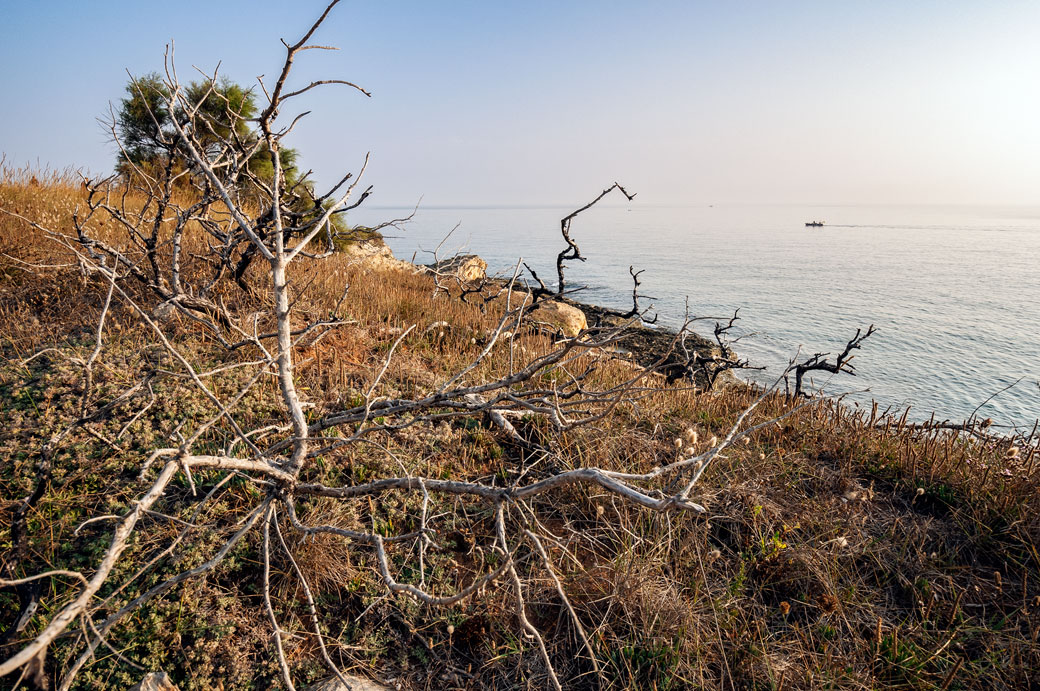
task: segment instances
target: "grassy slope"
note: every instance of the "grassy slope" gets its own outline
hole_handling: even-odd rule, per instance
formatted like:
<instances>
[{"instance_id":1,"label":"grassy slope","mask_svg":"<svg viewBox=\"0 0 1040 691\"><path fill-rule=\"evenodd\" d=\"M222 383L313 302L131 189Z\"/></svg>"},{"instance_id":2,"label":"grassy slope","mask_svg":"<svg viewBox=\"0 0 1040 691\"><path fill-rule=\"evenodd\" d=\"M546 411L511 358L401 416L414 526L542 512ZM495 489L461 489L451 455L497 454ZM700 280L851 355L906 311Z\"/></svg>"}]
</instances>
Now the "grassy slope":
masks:
<instances>
[{"instance_id":1,"label":"grassy slope","mask_svg":"<svg viewBox=\"0 0 1040 691\"><path fill-rule=\"evenodd\" d=\"M605 680L614 688L915 688L1030 688L1040 664L1040 523L1037 450L1008 439L982 442L942 432L924 434L825 402L765 429L710 469L694 498L709 508L708 516L651 513L586 488L547 495L536 504L545 529L563 538L551 551L573 604L595 644ZM397 678L406 688L538 687L544 682L538 657L521 635L504 586L442 611L385 596L368 554L326 536L291 547L313 583L337 659L366 675ZM594 426L559 434L537 419L524 420L521 431L556 452L539 462L479 420L420 425L378 439L394 456L363 444L326 455L311 472L314 478L339 485L399 472L398 461L433 476L511 480L523 471L537 478L540 464L648 469L675 456L677 438L702 446L725 431L755 394L742 388L701 395L652 380L658 388L634 405L620 406ZM74 419L80 408L82 368L70 358L88 356L103 290L66 267L32 271L5 255L43 264L62 261L44 237L0 215L0 323L4 323L0 380L0 561L14 556L9 526L21 500L33 490L46 440ZM495 316L434 293L425 277L366 272L336 259L310 283L302 308L321 315L349 280L352 323L301 356L300 383L319 410L353 404L374 376L401 327L419 323L380 385L383 395L410 394L425 389L469 359ZM64 567L88 570L108 541L104 522L73 531L87 517L123 512L142 487L135 482L143 454L212 411L178 378L160 372L152 382L155 403L123 432L144 397L73 434L53 452L54 478L30 515L19 574ZM151 605L114 631L109 642L126 660L170 672L182 688L264 688L279 683L268 651L269 631L259 599L256 536L244 542L217 571ZM438 533L425 578L460 585L483 564L493 539L487 506L442 500L430 507ZM126 307L116 304L95 381L96 403L109 400L150 369L173 370ZM541 577L528 592L531 621L546 634L559 673L571 688L595 688L587 660L551 582ZM182 549L141 577L145 585L206 560L259 490L234 479L198 521L214 527L191 532ZM392 533L414 525L416 498L388 494L382 502L312 502L304 514L346 527L374 524ZM80 194L75 186L10 177L0 185L0 206L63 227ZM82 688L130 685L141 674L105 649L81 676ZM196 364L234 362L191 324L173 321L167 329ZM171 542L181 525L156 518L133 545L123 577ZM283 624L302 631L306 608L287 564L279 563L274 578ZM279 415L275 389L267 384L235 410L243 424L259 426ZM288 654L302 677L323 677L312 637L290 640ZM160 510L190 520L194 501L184 481ZM776 396L755 413L755 423L786 411L791 402ZM0 627L17 617L17 599L0 591ZM51 649L51 670L68 663L68 639ZM240 377L232 370L213 379L215 390L229 393ZM49 583L43 600L59 602L70 584ZM215 472L193 478L205 490L224 476ZM604 367L603 380L623 376L626 365ZM38 630L50 611L43 606L25 634ZM548 344L533 336L523 343L533 354ZM504 366L501 357L473 376L490 375ZM427 325L442 319L452 326L421 334ZM237 296L243 314L257 305ZM54 349L23 365L23 359L46 348Z\"/></svg>"}]
</instances>

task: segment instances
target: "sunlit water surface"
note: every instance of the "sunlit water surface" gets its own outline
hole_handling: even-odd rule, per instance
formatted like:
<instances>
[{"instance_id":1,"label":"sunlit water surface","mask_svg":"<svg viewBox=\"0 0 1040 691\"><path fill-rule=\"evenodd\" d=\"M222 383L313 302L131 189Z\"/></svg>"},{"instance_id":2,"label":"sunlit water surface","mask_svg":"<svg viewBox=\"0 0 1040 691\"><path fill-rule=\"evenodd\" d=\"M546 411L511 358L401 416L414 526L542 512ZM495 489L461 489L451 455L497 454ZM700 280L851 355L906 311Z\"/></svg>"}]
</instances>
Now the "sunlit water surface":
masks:
<instances>
[{"instance_id":1,"label":"sunlit water surface","mask_svg":"<svg viewBox=\"0 0 1040 691\"><path fill-rule=\"evenodd\" d=\"M662 325L675 327L682 321L688 297L691 315L726 315L741 309L739 353L767 370L750 376L761 382L780 371L796 353L838 352L858 328L874 324L878 330L855 357L857 376L833 378L826 388L834 393L869 390L849 397L862 405L873 399L896 410L912 405L911 418L964 419L991 395L1021 378L1017 385L995 397L978 412L1003 423L1030 424L1040 415L1040 270L1040 208L1012 207L753 206L657 207L639 205L638 200L629 206L597 206L575 218L571 232L588 261L570 263L567 282L588 287L574 297L586 302L627 309L631 304L630 265L643 270L641 292L652 297ZM521 256L551 286L555 285L555 255L563 248L558 221L570 208L441 208L420 210L403 231L390 230L387 242L398 257L422 262L452 228L459 226L439 251L442 257L461 250L482 255L492 272L510 273ZM401 212L393 209L369 209L350 218L352 222L370 224ZM805 221L826 219L824 228L806 228ZM711 323L704 323L696 330L709 334Z\"/></svg>"}]
</instances>

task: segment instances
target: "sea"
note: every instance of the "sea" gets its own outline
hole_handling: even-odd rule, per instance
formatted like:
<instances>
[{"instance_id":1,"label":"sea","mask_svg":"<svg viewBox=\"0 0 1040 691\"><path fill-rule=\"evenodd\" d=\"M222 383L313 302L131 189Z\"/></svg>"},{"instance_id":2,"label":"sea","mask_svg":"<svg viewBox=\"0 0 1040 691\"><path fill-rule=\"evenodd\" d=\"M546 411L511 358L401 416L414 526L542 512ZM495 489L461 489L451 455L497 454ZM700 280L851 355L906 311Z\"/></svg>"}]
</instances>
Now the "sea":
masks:
<instances>
[{"instance_id":1,"label":"sea","mask_svg":"<svg viewBox=\"0 0 1040 691\"><path fill-rule=\"evenodd\" d=\"M572 221L571 234L587 261L567 264L565 281L575 300L624 310L632 306L631 266L639 274L640 307L650 307L660 328L677 328L688 316L709 318L694 323L694 330L709 337L716 321L727 322L737 309L739 318L732 330L736 351L762 370L746 371L741 375L762 384L774 381L789 363L819 353L837 354L858 329L877 328L852 360L856 375L816 373L812 384L856 407L877 404L899 415L909 407L909 419L962 421L972 415L992 418L997 425L1031 427L1040 414L1040 207L959 206L643 205L638 200L626 205L599 203ZM425 263L457 253L475 253L487 260L489 273L510 276L522 259L553 289L556 284L555 257L565 247L559 222L573 207L419 208L409 223L385 231L387 243L399 258ZM369 225L404 213L403 209L371 208L351 216L351 222ZM823 227L806 227L806 221L824 220Z\"/></svg>"}]
</instances>

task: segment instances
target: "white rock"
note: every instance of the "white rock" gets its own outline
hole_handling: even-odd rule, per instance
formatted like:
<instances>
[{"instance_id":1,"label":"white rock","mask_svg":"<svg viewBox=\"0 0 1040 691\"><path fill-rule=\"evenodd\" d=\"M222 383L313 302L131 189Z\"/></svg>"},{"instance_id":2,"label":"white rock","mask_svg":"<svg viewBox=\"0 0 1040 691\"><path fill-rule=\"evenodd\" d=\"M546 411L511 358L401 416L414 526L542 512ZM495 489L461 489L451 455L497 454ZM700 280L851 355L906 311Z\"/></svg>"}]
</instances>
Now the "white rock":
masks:
<instances>
[{"instance_id":1,"label":"white rock","mask_svg":"<svg viewBox=\"0 0 1040 691\"><path fill-rule=\"evenodd\" d=\"M363 263L368 267L380 270L417 271L417 267L409 262L395 258L389 247L379 241L360 241L349 246L344 252L353 260Z\"/></svg>"},{"instance_id":2,"label":"white rock","mask_svg":"<svg viewBox=\"0 0 1040 691\"><path fill-rule=\"evenodd\" d=\"M476 283L486 278L487 262L477 255L457 255L423 267L426 270L437 275L455 278L464 283Z\"/></svg>"},{"instance_id":3,"label":"white rock","mask_svg":"<svg viewBox=\"0 0 1040 691\"><path fill-rule=\"evenodd\" d=\"M527 314L528 321L536 321L548 323L558 328L568 337L575 337L588 326L585 314L579 309L568 304L552 301L541 302L537 308Z\"/></svg>"}]
</instances>

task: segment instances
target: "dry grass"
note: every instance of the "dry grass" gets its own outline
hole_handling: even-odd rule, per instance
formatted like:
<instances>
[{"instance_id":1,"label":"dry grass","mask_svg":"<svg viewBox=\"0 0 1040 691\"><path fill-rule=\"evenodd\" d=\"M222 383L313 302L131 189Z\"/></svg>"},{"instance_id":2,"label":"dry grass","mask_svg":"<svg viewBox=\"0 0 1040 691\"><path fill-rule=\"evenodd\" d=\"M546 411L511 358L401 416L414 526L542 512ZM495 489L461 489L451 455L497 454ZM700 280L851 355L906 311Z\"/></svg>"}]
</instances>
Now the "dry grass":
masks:
<instances>
[{"instance_id":1,"label":"dry grass","mask_svg":"<svg viewBox=\"0 0 1040 691\"><path fill-rule=\"evenodd\" d=\"M705 516L650 513L588 488L576 488L541 499L538 508L544 531L561 539L545 544L595 648L604 687L758 689L1029 689L1040 666L1040 473L1036 439L978 439L943 431L925 432L825 401L763 429L712 467L695 498L710 510ZM634 403L620 406L592 425L559 434L537 416L517 420L518 429L553 452L537 457L481 421L460 418L413 426L328 453L307 471L307 478L340 485L407 470L433 476L501 482L570 467L649 469L676 456L676 440L704 447L726 430L757 393L741 387L702 395L648 378ZM337 661L369 675L395 678L405 688L519 688L539 683L541 662L522 636L502 585L444 611L385 596L370 556L328 535L291 543L297 563L310 579ZM16 219L0 215L0 317L4 324L1 376L0 550L12 550L8 527L18 504L31 489L42 444L76 414L80 383L73 357L89 352L102 289L80 277L57 247ZM352 406L373 382L394 340L414 324L377 391L386 396L426 393L474 356L504 307L499 301L483 309L435 292L426 276L370 272L339 254L323 266L303 266L293 278L304 314L324 315L349 283L347 309L353 322L300 353L299 386L320 411ZM183 688L277 686L268 653L268 632L259 605L256 545L248 539L211 575L146 608L109 637L126 660L169 671ZM55 477L31 516L24 569L88 567L107 540L102 524L74 532L84 518L118 512L133 498L141 451L213 411L176 377L155 379L156 405L113 444L128 418L125 409L74 434L55 457ZM486 505L439 498L428 509L437 534L423 571L401 576L449 590L467 581L492 558L492 517ZM556 590L528 555L530 619L546 636L558 672L569 688L597 688L597 679ZM0 207L62 227L82 194L68 178L8 172L0 185ZM127 309L116 306L96 387L113 393L161 361ZM311 502L304 516L343 527L373 527L390 532L413 529L420 498L389 493L380 502ZM231 531L258 489L232 480L207 512L214 527L145 578L146 583L205 560ZM474 381L499 375L551 346L547 334L525 332L469 375ZM246 352L226 355L196 324L175 319L167 330L198 366L248 359ZM101 652L80 680L82 688L127 686L141 675L108 651ZM306 615L289 563L274 565L281 617L287 628ZM258 428L278 415L277 393L270 382L242 402L235 414ZM129 562L167 546L181 526L157 519L130 550ZM313 638L289 640L287 654L301 676L322 675ZM629 364L607 361L598 368L590 385L616 384L632 374ZM184 483L161 511L187 521L194 502ZM753 414L755 424L788 411L791 401L776 395ZM12 594L0 591L0 626L8 626L19 608ZM233 369L213 379L216 391L232 391L240 375ZM391 556L404 569L416 556L402 545ZM55 670L68 663L65 645L52 649ZM196 475L195 482L209 488L223 475L213 472ZM245 315L257 305L238 295L235 307ZM49 347L55 349L23 365L22 360Z\"/></svg>"}]
</instances>

